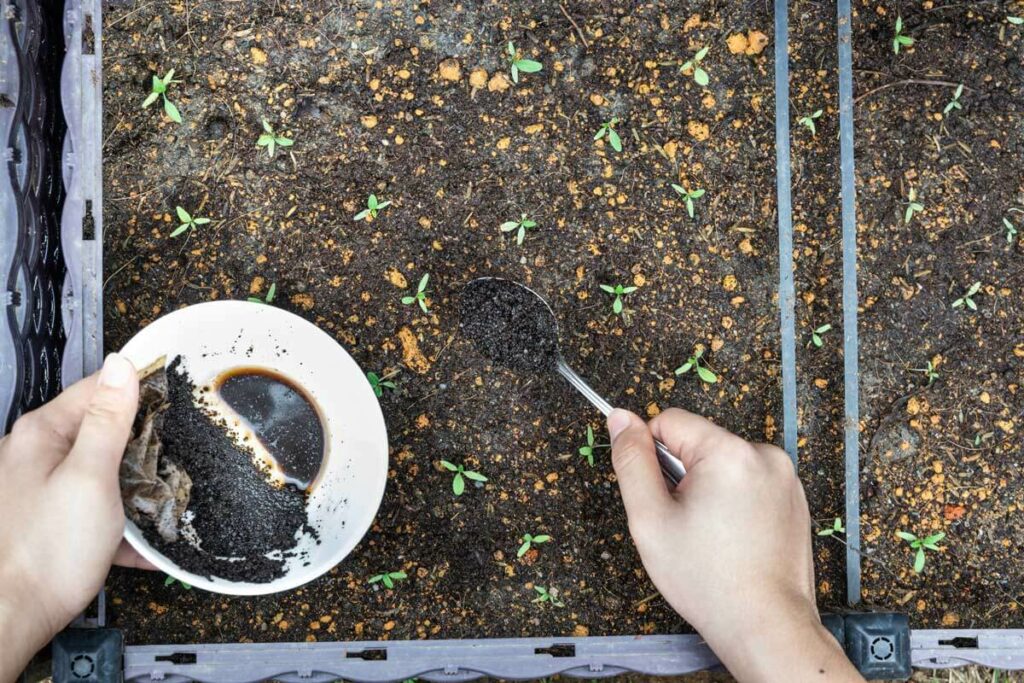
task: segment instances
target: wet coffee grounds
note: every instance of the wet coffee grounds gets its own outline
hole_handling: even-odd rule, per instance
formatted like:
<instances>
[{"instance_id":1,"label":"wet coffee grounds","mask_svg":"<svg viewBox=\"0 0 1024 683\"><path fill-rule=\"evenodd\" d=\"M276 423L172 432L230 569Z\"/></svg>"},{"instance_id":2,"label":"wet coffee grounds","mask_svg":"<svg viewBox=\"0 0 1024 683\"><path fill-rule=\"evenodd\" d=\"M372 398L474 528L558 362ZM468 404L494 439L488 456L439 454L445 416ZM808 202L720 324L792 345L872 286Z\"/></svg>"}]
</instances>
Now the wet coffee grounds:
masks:
<instances>
[{"instance_id":1,"label":"wet coffee grounds","mask_svg":"<svg viewBox=\"0 0 1024 683\"><path fill-rule=\"evenodd\" d=\"M162 431L163 456L184 469L192 479L191 495L186 512L201 544L198 549L187 540L187 533L176 542L164 542L153 528L141 529L153 546L184 569L203 576L260 583L268 582L283 575L286 559L293 554L300 533L317 535L308 524L305 493L291 484L276 488L254 464L253 453L230 437L221 418L214 416L194 401L195 385L177 357L168 368L168 405Z\"/></svg>"},{"instance_id":2,"label":"wet coffee grounds","mask_svg":"<svg viewBox=\"0 0 1024 683\"><path fill-rule=\"evenodd\" d=\"M468 283L463 289L460 307L460 326L463 333L472 341L479 352L491 361L515 371L538 372L553 370L557 365L559 355L557 325L553 314L540 297L514 282L496 278L482 278Z\"/></svg>"}]
</instances>

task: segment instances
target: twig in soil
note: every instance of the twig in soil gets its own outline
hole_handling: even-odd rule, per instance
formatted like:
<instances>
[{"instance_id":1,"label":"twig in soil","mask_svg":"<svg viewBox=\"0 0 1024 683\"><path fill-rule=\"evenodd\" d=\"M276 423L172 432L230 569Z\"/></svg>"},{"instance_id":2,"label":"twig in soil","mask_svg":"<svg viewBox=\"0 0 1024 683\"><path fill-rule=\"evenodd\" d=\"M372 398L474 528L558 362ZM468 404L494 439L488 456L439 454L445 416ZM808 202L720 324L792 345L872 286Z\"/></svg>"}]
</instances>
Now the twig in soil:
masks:
<instances>
[{"instance_id":1,"label":"twig in soil","mask_svg":"<svg viewBox=\"0 0 1024 683\"><path fill-rule=\"evenodd\" d=\"M120 267L108 276L104 281L102 287L105 290L108 283L117 275L123 270L139 258L138 254L131 259L127 261Z\"/></svg>"},{"instance_id":2,"label":"twig in soil","mask_svg":"<svg viewBox=\"0 0 1024 683\"><path fill-rule=\"evenodd\" d=\"M636 602L632 605L636 608L648 603L652 600L661 596L660 592L655 592Z\"/></svg>"},{"instance_id":3,"label":"twig in soil","mask_svg":"<svg viewBox=\"0 0 1024 683\"><path fill-rule=\"evenodd\" d=\"M861 95L854 100L855 104L859 103L866 98L879 92L895 86L912 84L917 85L923 85L940 86L956 88L962 84L945 81L914 79L902 79L902 80L891 82L873 89ZM969 87L964 90L971 90Z\"/></svg>"},{"instance_id":4,"label":"twig in soil","mask_svg":"<svg viewBox=\"0 0 1024 683\"><path fill-rule=\"evenodd\" d=\"M589 44L583 32L580 27L570 15L564 6L560 2L559 7L562 13L570 23L577 33L581 40L585 48L589 48Z\"/></svg>"}]
</instances>

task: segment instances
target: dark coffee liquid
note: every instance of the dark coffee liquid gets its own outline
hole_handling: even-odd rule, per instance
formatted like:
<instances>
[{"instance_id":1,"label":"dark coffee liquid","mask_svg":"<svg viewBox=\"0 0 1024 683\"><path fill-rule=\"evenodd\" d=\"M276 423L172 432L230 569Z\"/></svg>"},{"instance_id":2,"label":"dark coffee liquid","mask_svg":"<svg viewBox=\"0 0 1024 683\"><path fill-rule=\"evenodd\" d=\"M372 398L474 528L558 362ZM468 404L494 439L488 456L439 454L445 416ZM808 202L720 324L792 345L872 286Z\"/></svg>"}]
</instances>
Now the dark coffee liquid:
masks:
<instances>
[{"instance_id":1,"label":"dark coffee liquid","mask_svg":"<svg viewBox=\"0 0 1024 683\"><path fill-rule=\"evenodd\" d=\"M231 370L219 377L213 387L227 406L246 422L261 445L265 448L280 470L285 482L301 489L308 489L316 479L324 460L325 452L325 434L319 414L311 400L297 387L280 375L263 368L242 367Z\"/></svg>"}]
</instances>

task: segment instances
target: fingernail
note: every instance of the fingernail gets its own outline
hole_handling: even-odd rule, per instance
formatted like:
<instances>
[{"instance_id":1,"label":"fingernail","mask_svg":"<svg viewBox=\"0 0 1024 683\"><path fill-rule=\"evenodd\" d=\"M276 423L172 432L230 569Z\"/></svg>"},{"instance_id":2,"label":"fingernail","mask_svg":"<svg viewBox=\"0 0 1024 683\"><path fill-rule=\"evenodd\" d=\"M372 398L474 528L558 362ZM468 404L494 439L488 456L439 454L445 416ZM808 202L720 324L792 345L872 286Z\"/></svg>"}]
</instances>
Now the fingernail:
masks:
<instances>
[{"instance_id":1,"label":"fingernail","mask_svg":"<svg viewBox=\"0 0 1024 683\"><path fill-rule=\"evenodd\" d=\"M125 388L135 377L135 370L132 364L124 357L116 353L111 353L106 358L99 376L99 385L115 388Z\"/></svg>"},{"instance_id":2,"label":"fingernail","mask_svg":"<svg viewBox=\"0 0 1024 683\"><path fill-rule=\"evenodd\" d=\"M611 440L614 441L621 432L628 427L631 421L631 417L629 412L621 409L615 409L607 416L607 426Z\"/></svg>"}]
</instances>

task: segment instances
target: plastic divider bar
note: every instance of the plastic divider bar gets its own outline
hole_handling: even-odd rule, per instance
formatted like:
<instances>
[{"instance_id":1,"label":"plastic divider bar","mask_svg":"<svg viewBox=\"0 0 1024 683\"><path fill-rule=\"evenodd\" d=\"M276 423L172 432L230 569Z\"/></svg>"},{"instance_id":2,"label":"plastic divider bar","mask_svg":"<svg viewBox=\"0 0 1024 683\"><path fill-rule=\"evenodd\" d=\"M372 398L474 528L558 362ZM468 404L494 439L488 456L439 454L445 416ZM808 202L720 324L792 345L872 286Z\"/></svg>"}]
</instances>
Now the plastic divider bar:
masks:
<instances>
[{"instance_id":1,"label":"plastic divider bar","mask_svg":"<svg viewBox=\"0 0 1024 683\"><path fill-rule=\"evenodd\" d=\"M795 288L794 284L791 185L788 40L788 0L775 0L774 9L775 35L775 48L774 53L776 148L777 160L777 197L779 264L779 293L783 402L783 422L784 448L796 466L797 462L797 440L798 434L795 338Z\"/></svg>"},{"instance_id":2,"label":"plastic divider bar","mask_svg":"<svg viewBox=\"0 0 1024 683\"><path fill-rule=\"evenodd\" d=\"M67 337L62 364L64 387L99 369L103 353L102 252L103 223L102 218L102 54L101 31L102 21L100 0L67 0L64 18L66 53L61 85L62 102L68 127L63 153L63 176L67 192L62 219L62 243L68 270L63 289L64 324Z\"/></svg>"},{"instance_id":3,"label":"plastic divider bar","mask_svg":"<svg viewBox=\"0 0 1024 683\"><path fill-rule=\"evenodd\" d=\"M415 678L428 681L466 681L486 676L499 679L534 680L558 674L589 679L602 678L635 672L653 675L679 675L720 666L718 660L698 635L671 635L667 636L636 636L415 641L374 641L347 643L313 643L140 646L126 647L124 658L125 681L148 681L220 683L248 683L270 679L291 683L325 683L339 678L374 683Z\"/></svg>"},{"instance_id":4,"label":"plastic divider bar","mask_svg":"<svg viewBox=\"0 0 1024 683\"><path fill-rule=\"evenodd\" d=\"M845 476L846 563L847 602L850 606L859 604L861 597L860 517L859 408L859 380L857 266L857 228L854 162L854 126L852 56L852 20L850 0L838 0L837 4L841 174L842 256L843 271L842 290L843 315Z\"/></svg>"}]
</instances>

